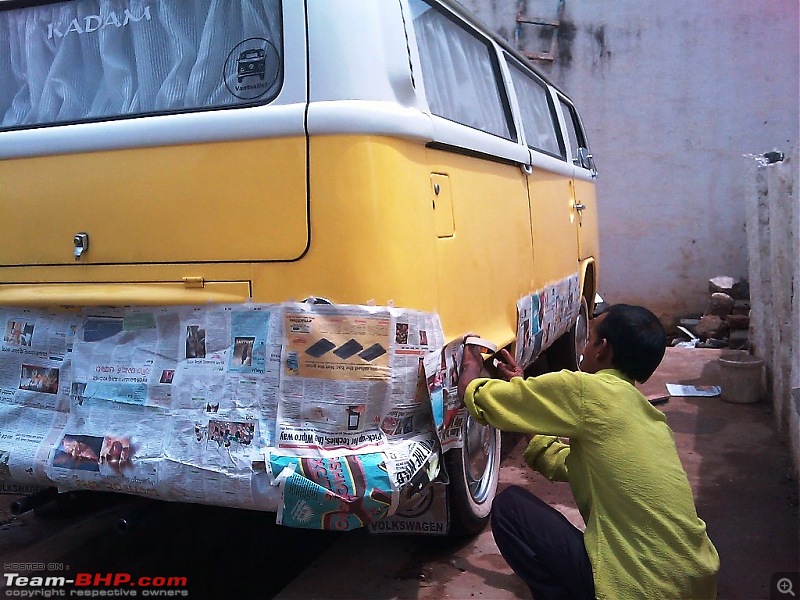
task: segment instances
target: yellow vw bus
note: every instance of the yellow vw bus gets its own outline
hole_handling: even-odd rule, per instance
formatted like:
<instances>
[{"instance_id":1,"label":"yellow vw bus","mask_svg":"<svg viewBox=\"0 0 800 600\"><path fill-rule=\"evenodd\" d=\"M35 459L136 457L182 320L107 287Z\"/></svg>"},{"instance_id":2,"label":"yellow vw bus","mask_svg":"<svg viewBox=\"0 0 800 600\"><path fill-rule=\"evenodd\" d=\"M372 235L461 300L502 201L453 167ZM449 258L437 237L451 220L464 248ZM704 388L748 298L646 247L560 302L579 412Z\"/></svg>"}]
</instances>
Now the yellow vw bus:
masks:
<instances>
[{"instance_id":1,"label":"yellow vw bus","mask_svg":"<svg viewBox=\"0 0 800 600\"><path fill-rule=\"evenodd\" d=\"M278 303L312 297L329 303L404 307L438 314L447 340L474 330L529 363L545 350L574 369L597 286L598 244L593 162L575 104L508 45L453 0L197 0L31 0L0 3L0 204L5 225L0 252L0 307L169 306L244 303ZM473 532L485 523L498 480L500 434L464 419L463 446L446 454L454 529Z\"/></svg>"}]
</instances>

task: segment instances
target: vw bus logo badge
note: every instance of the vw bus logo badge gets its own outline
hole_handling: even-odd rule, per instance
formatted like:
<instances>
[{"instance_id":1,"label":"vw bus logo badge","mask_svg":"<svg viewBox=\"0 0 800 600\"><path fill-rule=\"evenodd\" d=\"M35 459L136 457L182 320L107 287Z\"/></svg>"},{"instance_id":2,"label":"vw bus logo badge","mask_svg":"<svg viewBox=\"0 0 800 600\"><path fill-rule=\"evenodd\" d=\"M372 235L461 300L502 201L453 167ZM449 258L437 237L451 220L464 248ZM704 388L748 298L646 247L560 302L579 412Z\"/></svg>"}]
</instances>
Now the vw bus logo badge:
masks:
<instances>
[{"instance_id":1,"label":"vw bus logo badge","mask_svg":"<svg viewBox=\"0 0 800 600\"><path fill-rule=\"evenodd\" d=\"M266 94L275 84L280 70L280 61L278 53L274 45L264 38L249 38L235 46L227 57L224 68L224 75L225 85L232 95L242 100L254 100Z\"/></svg>"}]
</instances>

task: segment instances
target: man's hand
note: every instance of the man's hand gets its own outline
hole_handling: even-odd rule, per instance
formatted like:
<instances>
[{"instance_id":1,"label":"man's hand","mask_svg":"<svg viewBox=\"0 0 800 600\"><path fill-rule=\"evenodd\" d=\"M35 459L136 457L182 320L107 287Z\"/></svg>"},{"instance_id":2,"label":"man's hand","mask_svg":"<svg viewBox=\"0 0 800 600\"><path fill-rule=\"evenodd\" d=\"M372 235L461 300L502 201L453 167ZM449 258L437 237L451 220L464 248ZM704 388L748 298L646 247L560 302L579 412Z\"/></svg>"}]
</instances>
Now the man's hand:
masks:
<instances>
[{"instance_id":1,"label":"man's hand","mask_svg":"<svg viewBox=\"0 0 800 600\"><path fill-rule=\"evenodd\" d=\"M458 382L458 394L460 399L463 400L466 389L470 382L479 377L483 366L483 358L480 351L480 347L470 344L464 346L461 369Z\"/></svg>"},{"instance_id":2,"label":"man's hand","mask_svg":"<svg viewBox=\"0 0 800 600\"><path fill-rule=\"evenodd\" d=\"M502 349L496 357L498 361L496 365L498 372L505 380L509 381L514 377L524 377L523 369L516 363L514 359L506 349Z\"/></svg>"}]
</instances>

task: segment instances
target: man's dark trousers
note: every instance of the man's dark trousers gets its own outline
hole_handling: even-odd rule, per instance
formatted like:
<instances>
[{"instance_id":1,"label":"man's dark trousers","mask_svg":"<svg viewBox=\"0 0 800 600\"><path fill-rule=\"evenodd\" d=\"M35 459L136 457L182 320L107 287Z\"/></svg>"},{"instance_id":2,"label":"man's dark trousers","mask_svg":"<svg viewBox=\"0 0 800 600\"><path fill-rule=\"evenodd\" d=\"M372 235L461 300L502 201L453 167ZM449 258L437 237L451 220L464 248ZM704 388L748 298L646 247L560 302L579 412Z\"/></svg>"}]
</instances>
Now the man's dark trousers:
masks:
<instances>
[{"instance_id":1,"label":"man's dark trousers","mask_svg":"<svg viewBox=\"0 0 800 600\"><path fill-rule=\"evenodd\" d=\"M521 487L511 486L498 495L493 502L491 522L495 542L504 558L514 571L530 588L533 598L537 600L562 599L591 599L595 597L591 565L585 549L582 532L571 524L561 513Z\"/></svg>"}]
</instances>

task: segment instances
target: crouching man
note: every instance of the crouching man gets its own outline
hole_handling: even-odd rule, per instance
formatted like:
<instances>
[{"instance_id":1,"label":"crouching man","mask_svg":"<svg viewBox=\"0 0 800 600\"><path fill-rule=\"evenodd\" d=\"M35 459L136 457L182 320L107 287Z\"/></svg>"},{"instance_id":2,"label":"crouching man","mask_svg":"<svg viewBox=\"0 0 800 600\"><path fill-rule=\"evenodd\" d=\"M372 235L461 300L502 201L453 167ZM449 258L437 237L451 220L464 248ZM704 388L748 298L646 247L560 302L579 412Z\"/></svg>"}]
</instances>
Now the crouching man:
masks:
<instances>
[{"instance_id":1,"label":"crouching man","mask_svg":"<svg viewBox=\"0 0 800 600\"><path fill-rule=\"evenodd\" d=\"M568 481L587 528L581 534L562 514L523 488L512 486L494 498L491 527L498 547L511 568L525 581L535 599L564 598L594 598L616 600L631 598L696 600L715 597L719 557L706 532L706 524L697 516L692 492L663 413L652 406L633 384L648 380L664 356L666 341L665 331L654 314L643 307L615 304L592 321L580 372L562 371L527 379L506 350L499 355L498 373L507 380L479 378L483 362L478 347L466 345L458 388L473 418L502 430L533 434L524 456L527 464L551 480Z\"/></svg>"}]
</instances>

